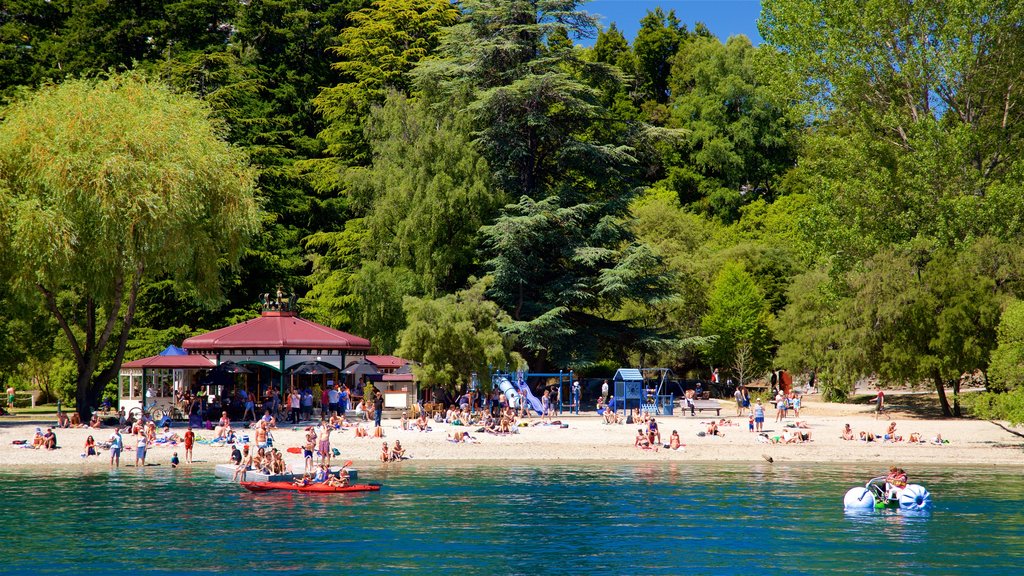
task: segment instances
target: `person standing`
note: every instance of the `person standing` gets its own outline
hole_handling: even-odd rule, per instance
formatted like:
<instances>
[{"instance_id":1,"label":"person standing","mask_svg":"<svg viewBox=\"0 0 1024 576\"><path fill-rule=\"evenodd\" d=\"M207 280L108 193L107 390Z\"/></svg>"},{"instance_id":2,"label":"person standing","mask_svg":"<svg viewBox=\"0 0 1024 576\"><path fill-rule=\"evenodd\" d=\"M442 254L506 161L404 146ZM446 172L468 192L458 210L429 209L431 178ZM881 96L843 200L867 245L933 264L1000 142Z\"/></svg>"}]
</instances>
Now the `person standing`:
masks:
<instances>
[{"instance_id":1,"label":"person standing","mask_svg":"<svg viewBox=\"0 0 1024 576\"><path fill-rule=\"evenodd\" d=\"M347 384L342 386L339 394L338 405L338 411L341 416L344 416L347 410L350 396L350 391Z\"/></svg>"},{"instance_id":2,"label":"person standing","mask_svg":"<svg viewBox=\"0 0 1024 576\"><path fill-rule=\"evenodd\" d=\"M321 419L324 419L328 417L329 407L329 394L328 389L326 386L321 393Z\"/></svg>"},{"instance_id":3,"label":"person standing","mask_svg":"<svg viewBox=\"0 0 1024 576\"><path fill-rule=\"evenodd\" d=\"M375 428L381 428L381 422L384 400L383 396L380 391L376 391L374 397L373 404L374 402L374 416Z\"/></svg>"},{"instance_id":4,"label":"person standing","mask_svg":"<svg viewBox=\"0 0 1024 576\"><path fill-rule=\"evenodd\" d=\"M338 406L340 395L337 386L329 385L328 392L328 402L329 406L328 413L331 418L338 413L339 405Z\"/></svg>"},{"instance_id":5,"label":"person standing","mask_svg":"<svg viewBox=\"0 0 1024 576\"><path fill-rule=\"evenodd\" d=\"M299 393L296 389L292 388L289 397L290 419L294 424L298 424L300 419L301 401L301 397Z\"/></svg>"},{"instance_id":6,"label":"person standing","mask_svg":"<svg viewBox=\"0 0 1024 576\"><path fill-rule=\"evenodd\" d=\"M755 425L756 432L759 433L763 431L763 425L765 417L764 414L764 408L760 400L758 400L753 408L753 413Z\"/></svg>"},{"instance_id":7,"label":"person standing","mask_svg":"<svg viewBox=\"0 0 1024 576\"><path fill-rule=\"evenodd\" d=\"M581 387L578 379L572 383L572 404L574 412L578 415L580 410L581 396Z\"/></svg>"},{"instance_id":8,"label":"person standing","mask_svg":"<svg viewBox=\"0 0 1024 576\"><path fill-rule=\"evenodd\" d=\"M136 462L135 464L136 468L145 466L146 455L148 446L148 441L145 431L139 433L137 440Z\"/></svg>"},{"instance_id":9,"label":"person standing","mask_svg":"<svg viewBox=\"0 0 1024 576\"><path fill-rule=\"evenodd\" d=\"M601 393L602 403L606 403L608 398L609 392L609 388L608 381L604 379L601 389Z\"/></svg>"},{"instance_id":10,"label":"person standing","mask_svg":"<svg viewBox=\"0 0 1024 576\"><path fill-rule=\"evenodd\" d=\"M734 398L736 402L737 407L736 416L743 416L743 392L741 387L737 387L734 393Z\"/></svg>"},{"instance_id":11,"label":"person standing","mask_svg":"<svg viewBox=\"0 0 1024 576\"><path fill-rule=\"evenodd\" d=\"M12 384L6 389L7 395L7 407L8 411L12 411L14 407L15 397L15 389Z\"/></svg>"},{"instance_id":12,"label":"person standing","mask_svg":"<svg viewBox=\"0 0 1024 576\"><path fill-rule=\"evenodd\" d=\"M880 386L879 386L877 390L876 401L876 411L875 416L876 420L883 412L884 408L884 393Z\"/></svg>"},{"instance_id":13,"label":"person standing","mask_svg":"<svg viewBox=\"0 0 1024 576\"><path fill-rule=\"evenodd\" d=\"M119 467L120 463L120 456L123 446L123 439L119 430L116 428L110 440L110 460L111 466L115 466Z\"/></svg>"},{"instance_id":14,"label":"person standing","mask_svg":"<svg viewBox=\"0 0 1024 576\"><path fill-rule=\"evenodd\" d=\"M190 425L184 435L185 459L188 464L192 463L193 448L195 440L195 435Z\"/></svg>"},{"instance_id":15,"label":"person standing","mask_svg":"<svg viewBox=\"0 0 1024 576\"><path fill-rule=\"evenodd\" d=\"M302 418L307 421L312 418L313 404L314 399L311 391L307 388L301 392L301 406Z\"/></svg>"}]
</instances>

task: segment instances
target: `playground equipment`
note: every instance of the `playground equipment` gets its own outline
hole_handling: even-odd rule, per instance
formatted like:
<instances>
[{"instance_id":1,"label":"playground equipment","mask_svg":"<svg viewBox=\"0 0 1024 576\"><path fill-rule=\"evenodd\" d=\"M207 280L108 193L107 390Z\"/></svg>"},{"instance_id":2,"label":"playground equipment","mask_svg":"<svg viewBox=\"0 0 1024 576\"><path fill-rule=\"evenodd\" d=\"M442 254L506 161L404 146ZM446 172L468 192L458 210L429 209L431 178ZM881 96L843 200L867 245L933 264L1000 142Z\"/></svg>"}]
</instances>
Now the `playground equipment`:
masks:
<instances>
[{"instance_id":1,"label":"playground equipment","mask_svg":"<svg viewBox=\"0 0 1024 576\"><path fill-rule=\"evenodd\" d=\"M616 412L621 409L624 413L629 410L635 408L653 415L672 415L674 398L672 394L662 394L672 370L661 368L636 369L632 368L621 368L616 371L614 378L614 400L610 404L610 408Z\"/></svg>"},{"instance_id":2,"label":"playground equipment","mask_svg":"<svg viewBox=\"0 0 1024 576\"><path fill-rule=\"evenodd\" d=\"M517 409L522 407L523 402L538 414L542 414L543 408L541 399L534 395L528 383L530 378L542 378L546 379L557 378L557 388L555 396L551 399L552 405L556 406L559 414L563 412L563 389L567 391L573 379L573 370L554 373L533 373L520 371L515 373L497 371L492 374L492 382L507 398L510 406Z\"/></svg>"}]
</instances>

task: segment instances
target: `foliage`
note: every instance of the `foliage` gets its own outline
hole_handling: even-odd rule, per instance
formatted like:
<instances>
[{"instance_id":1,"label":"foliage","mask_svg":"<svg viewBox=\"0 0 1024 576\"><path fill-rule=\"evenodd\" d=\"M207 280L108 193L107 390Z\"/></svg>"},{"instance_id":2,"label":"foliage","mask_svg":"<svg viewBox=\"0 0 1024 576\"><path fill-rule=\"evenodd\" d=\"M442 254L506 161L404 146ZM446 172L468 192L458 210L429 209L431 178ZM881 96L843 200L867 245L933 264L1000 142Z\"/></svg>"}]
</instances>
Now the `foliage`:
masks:
<instances>
[{"instance_id":1,"label":"foliage","mask_svg":"<svg viewBox=\"0 0 1024 576\"><path fill-rule=\"evenodd\" d=\"M629 148L618 142L595 141L605 114L597 91L580 80L617 77L617 71L606 64L585 60L582 52L561 39L593 35L594 18L579 10L577 0L508 0L487 3L474 0L462 3L465 16L442 40L439 59L422 62L416 71L419 88L436 104L466 99L477 148L489 165L497 193L517 201L504 207L493 224L481 228L493 278L490 295L512 316L508 329L536 366L582 364L598 359L602 347L665 339L665 335L613 319L616 309L627 299L650 303L667 295L667 278L651 251L635 243L624 221L629 201L638 191L632 173L636 164Z\"/></svg>"},{"instance_id":2,"label":"foliage","mask_svg":"<svg viewBox=\"0 0 1024 576\"><path fill-rule=\"evenodd\" d=\"M197 297L213 302L219 293L221 268L235 264L248 237L254 232L258 216L251 173L242 154L224 142L209 118L209 109L192 98L175 95L164 87L133 74L95 81L70 81L40 90L36 95L8 106L0 132L1 250L16 293L26 301L43 301L69 342L78 370L78 406L87 410L121 363L131 328L141 281L148 276L169 276L181 284L195 286ZM106 347L113 344L113 365L94 376Z\"/></svg>"},{"instance_id":3,"label":"foliage","mask_svg":"<svg viewBox=\"0 0 1024 576\"><path fill-rule=\"evenodd\" d=\"M703 335L717 337L705 348L705 355L712 366L732 366L737 356L737 351L741 344L749 346L751 372L768 367L770 363L772 343L771 324L773 320L762 292L742 264L730 262L725 265L715 278L708 296L708 310L701 322Z\"/></svg>"},{"instance_id":4,"label":"foliage","mask_svg":"<svg viewBox=\"0 0 1024 576\"><path fill-rule=\"evenodd\" d=\"M967 411L977 418L988 420L1005 420L1015 427L1024 424L1024 387L1018 387L1008 392L988 392L963 396L964 404Z\"/></svg>"},{"instance_id":5,"label":"foliage","mask_svg":"<svg viewBox=\"0 0 1024 576\"><path fill-rule=\"evenodd\" d=\"M760 79L756 61L759 51L744 36L734 36L724 44L715 38L697 36L683 43L673 60L669 84L672 97L669 105L672 118L669 124L684 133L678 140L678 160L669 162L665 185L678 193L682 203L727 222L738 221L742 205L759 199L774 199L778 194L780 177L796 160L796 127L800 125L792 110L778 107L770 85Z\"/></svg>"},{"instance_id":6,"label":"foliage","mask_svg":"<svg viewBox=\"0 0 1024 576\"><path fill-rule=\"evenodd\" d=\"M491 190L488 164L474 150L464 116L444 115L438 117L423 100L411 100L394 92L382 108L377 108L367 120L366 129L374 159L372 167L351 169L346 176L350 195L366 209L363 257L390 266L400 266L415 272L425 293L450 292L463 286L476 265L479 248L478 230L493 217L503 198Z\"/></svg>"},{"instance_id":7,"label":"foliage","mask_svg":"<svg viewBox=\"0 0 1024 576\"><path fill-rule=\"evenodd\" d=\"M442 30L456 22L459 10L448 0L377 0L373 6L348 15L352 25L341 31L330 51L340 59L332 65L341 76L341 82L323 89L314 101L326 124L320 136L327 144L327 152L346 163L358 165L368 162L368 149L361 129L372 107L383 103L390 90L408 95L411 82L409 73L419 61L430 56L436 47Z\"/></svg>"},{"instance_id":8,"label":"foliage","mask_svg":"<svg viewBox=\"0 0 1024 576\"><path fill-rule=\"evenodd\" d=\"M400 347L396 352L399 356L420 362L413 370L422 386L440 385L453 392L474 372L481 375L489 373L491 367L508 367L513 370L526 368L525 363L520 355L512 351L513 339L499 332L499 324L508 321L507 317L496 304L485 298L486 282L480 280L467 289L435 299L407 297L404 306L408 322L400 337Z\"/></svg>"},{"instance_id":9,"label":"foliage","mask_svg":"<svg viewBox=\"0 0 1024 576\"><path fill-rule=\"evenodd\" d=\"M991 354L988 376L989 380L989 391L1000 392L1018 388L1024 380L1024 302L1014 299L1005 306L996 330L997 336L997 345Z\"/></svg>"}]
</instances>

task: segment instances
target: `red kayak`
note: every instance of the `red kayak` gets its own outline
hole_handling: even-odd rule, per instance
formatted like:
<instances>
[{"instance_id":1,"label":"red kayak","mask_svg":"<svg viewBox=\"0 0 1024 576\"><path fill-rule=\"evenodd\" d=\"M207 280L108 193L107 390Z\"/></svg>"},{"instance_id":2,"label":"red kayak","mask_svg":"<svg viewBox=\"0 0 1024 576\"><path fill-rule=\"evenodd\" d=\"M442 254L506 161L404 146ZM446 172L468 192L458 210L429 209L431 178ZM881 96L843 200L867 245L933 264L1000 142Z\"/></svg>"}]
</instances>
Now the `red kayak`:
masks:
<instances>
[{"instance_id":1,"label":"red kayak","mask_svg":"<svg viewBox=\"0 0 1024 576\"><path fill-rule=\"evenodd\" d=\"M358 484L346 486L332 486L325 484L312 484L304 486L298 485L291 482L241 482L240 484L249 491L256 492L265 492L279 490L312 493L335 493L356 492L379 491L381 486L377 484Z\"/></svg>"}]
</instances>

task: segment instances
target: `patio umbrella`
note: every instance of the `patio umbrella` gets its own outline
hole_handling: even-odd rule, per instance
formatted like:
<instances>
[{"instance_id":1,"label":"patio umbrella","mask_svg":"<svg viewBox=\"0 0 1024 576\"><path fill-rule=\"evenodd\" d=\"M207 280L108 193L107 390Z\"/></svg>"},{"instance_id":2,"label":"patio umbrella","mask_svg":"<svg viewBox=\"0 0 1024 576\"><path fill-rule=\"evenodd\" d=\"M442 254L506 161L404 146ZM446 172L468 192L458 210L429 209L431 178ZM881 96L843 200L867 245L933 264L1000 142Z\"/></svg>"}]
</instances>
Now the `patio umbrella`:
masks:
<instances>
[{"instance_id":1,"label":"patio umbrella","mask_svg":"<svg viewBox=\"0 0 1024 576\"><path fill-rule=\"evenodd\" d=\"M361 375L377 375L380 373L373 364L364 360L355 362L345 368L342 372L342 374L355 376L357 381Z\"/></svg>"},{"instance_id":2,"label":"patio umbrella","mask_svg":"<svg viewBox=\"0 0 1024 576\"><path fill-rule=\"evenodd\" d=\"M245 374L252 373L252 371L242 365L236 363L231 361L224 361L213 369L220 370L232 374Z\"/></svg>"},{"instance_id":3,"label":"patio umbrella","mask_svg":"<svg viewBox=\"0 0 1024 576\"><path fill-rule=\"evenodd\" d=\"M293 367L290 371L292 374L305 375L328 375L334 373L334 369L331 367L316 361L307 361Z\"/></svg>"}]
</instances>

